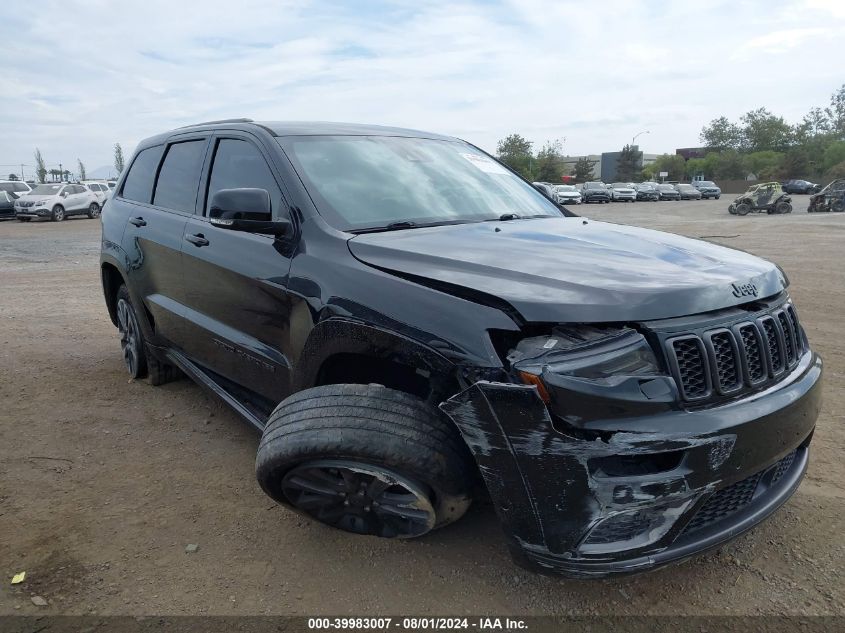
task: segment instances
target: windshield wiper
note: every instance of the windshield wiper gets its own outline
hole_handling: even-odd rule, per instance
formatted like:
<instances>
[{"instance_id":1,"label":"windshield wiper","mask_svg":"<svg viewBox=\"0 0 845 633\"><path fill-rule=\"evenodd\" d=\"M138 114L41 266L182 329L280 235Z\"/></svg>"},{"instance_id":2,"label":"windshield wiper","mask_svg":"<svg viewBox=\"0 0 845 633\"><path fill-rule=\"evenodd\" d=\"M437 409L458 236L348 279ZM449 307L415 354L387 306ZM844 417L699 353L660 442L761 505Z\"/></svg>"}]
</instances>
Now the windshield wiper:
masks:
<instances>
[{"instance_id":1,"label":"windshield wiper","mask_svg":"<svg viewBox=\"0 0 845 633\"><path fill-rule=\"evenodd\" d=\"M370 227L358 229L352 229L347 232L358 234L366 233L383 232L408 229L412 229L466 223L468 220L452 220L436 221L420 223L412 221L403 220L395 222L382 226Z\"/></svg>"},{"instance_id":2,"label":"windshield wiper","mask_svg":"<svg viewBox=\"0 0 845 633\"><path fill-rule=\"evenodd\" d=\"M491 218L485 221L489 222L500 221L508 221L522 219L544 218L549 217L556 217L551 215L543 214L539 214L529 215L523 216L516 213L509 212L511 213L505 213L501 215L497 218Z\"/></svg>"}]
</instances>

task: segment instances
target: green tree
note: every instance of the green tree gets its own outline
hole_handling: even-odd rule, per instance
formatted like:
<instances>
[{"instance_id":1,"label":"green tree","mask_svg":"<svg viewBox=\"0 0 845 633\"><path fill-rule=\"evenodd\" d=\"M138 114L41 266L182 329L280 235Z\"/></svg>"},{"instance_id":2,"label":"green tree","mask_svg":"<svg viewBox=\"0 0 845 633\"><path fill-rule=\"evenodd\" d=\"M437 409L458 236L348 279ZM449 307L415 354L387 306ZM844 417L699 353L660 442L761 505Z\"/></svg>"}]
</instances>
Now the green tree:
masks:
<instances>
[{"instance_id":1,"label":"green tree","mask_svg":"<svg viewBox=\"0 0 845 633\"><path fill-rule=\"evenodd\" d=\"M795 146L787 151L783 159L780 178L810 177L814 175L810 160L810 155L805 146Z\"/></svg>"},{"instance_id":2,"label":"green tree","mask_svg":"<svg viewBox=\"0 0 845 633\"><path fill-rule=\"evenodd\" d=\"M825 112L830 123L831 130L839 137L845 136L845 83L840 88L833 93L830 100L830 105L826 108Z\"/></svg>"},{"instance_id":3,"label":"green tree","mask_svg":"<svg viewBox=\"0 0 845 633\"><path fill-rule=\"evenodd\" d=\"M822 170L826 172L836 165L844 161L845 161L845 141L833 141L827 146L822 155L821 166Z\"/></svg>"},{"instance_id":4,"label":"green tree","mask_svg":"<svg viewBox=\"0 0 845 633\"><path fill-rule=\"evenodd\" d=\"M559 183L566 170L561 144L557 141L551 142L547 141L542 148L537 154L534 166L534 176L536 180L548 182Z\"/></svg>"},{"instance_id":5,"label":"green tree","mask_svg":"<svg viewBox=\"0 0 845 633\"><path fill-rule=\"evenodd\" d=\"M736 149L714 154L714 158L711 177L715 179L744 179L748 173L743 162L743 157Z\"/></svg>"},{"instance_id":6,"label":"green tree","mask_svg":"<svg viewBox=\"0 0 845 633\"><path fill-rule=\"evenodd\" d=\"M743 158L743 164L746 171L755 174L759 180L773 180L780 179L782 175L785 155L780 152L768 150L749 153Z\"/></svg>"},{"instance_id":7,"label":"green tree","mask_svg":"<svg viewBox=\"0 0 845 633\"><path fill-rule=\"evenodd\" d=\"M573 168L573 174L575 181L580 183L588 181L594 178L594 167L592 162L585 156L582 156L576 161Z\"/></svg>"},{"instance_id":8,"label":"green tree","mask_svg":"<svg viewBox=\"0 0 845 633\"><path fill-rule=\"evenodd\" d=\"M78 176L79 180L85 180L86 178L86 172L85 167L81 159L78 159Z\"/></svg>"},{"instance_id":9,"label":"green tree","mask_svg":"<svg viewBox=\"0 0 845 633\"><path fill-rule=\"evenodd\" d=\"M618 181L628 182L639 181L642 177L642 153L634 146L626 144L621 151L617 160L617 172L616 177Z\"/></svg>"},{"instance_id":10,"label":"green tree","mask_svg":"<svg viewBox=\"0 0 845 633\"><path fill-rule=\"evenodd\" d=\"M690 180L697 176L702 174L707 176L707 160L704 158L691 158L686 161L685 170L685 176Z\"/></svg>"},{"instance_id":11,"label":"green tree","mask_svg":"<svg viewBox=\"0 0 845 633\"><path fill-rule=\"evenodd\" d=\"M824 181L831 181L835 179L845 179L845 160L833 166L827 170L824 174Z\"/></svg>"},{"instance_id":12,"label":"green tree","mask_svg":"<svg viewBox=\"0 0 845 633\"><path fill-rule=\"evenodd\" d=\"M730 149L739 149L742 143L742 131L740 127L728 120L726 117L722 116L713 120L707 125L702 128L700 135L700 140L707 149L721 150Z\"/></svg>"},{"instance_id":13,"label":"green tree","mask_svg":"<svg viewBox=\"0 0 845 633\"><path fill-rule=\"evenodd\" d=\"M120 175L124 168L124 157L122 148L119 142L114 145L114 167L118 175Z\"/></svg>"},{"instance_id":14,"label":"green tree","mask_svg":"<svg viewBox=\"0 0 845 633\"><path fill-rule=\"evenodd\" d=\"M654 162L649 165L649 173L656 178L660 178L659 173L664 171L669 173L665 180L675 181L679 181L683 179L686 168L685 159L681 156L676 154L672 155L664 154L656 158Z\"/></svg>"},{"instance_id":15,"label":"green tree","mask_svg":"<svg viewBox=\"0 0 845 633\"><path fill-rule=\"evenodd\" d=\"M793 128L781 117L775 116L765 108L759 108L748 112L741 117L742 125L743 147L749 151L755 152L771 150L776 151L783 151L789 147L793 140Z\"/></svg>"},{"instance_id":16,"label":"green tree","mask_svg":"<svg viewBox=\"0 0 845 633\"><path fill-rule=\"evenodd\" d=\"M47 171L44 160L40 151L40 149L36 148L35 153L35 160L36 164L35 169L37 179L39 183L43 184L46 180Z\"/></svg>"}]
</instances>

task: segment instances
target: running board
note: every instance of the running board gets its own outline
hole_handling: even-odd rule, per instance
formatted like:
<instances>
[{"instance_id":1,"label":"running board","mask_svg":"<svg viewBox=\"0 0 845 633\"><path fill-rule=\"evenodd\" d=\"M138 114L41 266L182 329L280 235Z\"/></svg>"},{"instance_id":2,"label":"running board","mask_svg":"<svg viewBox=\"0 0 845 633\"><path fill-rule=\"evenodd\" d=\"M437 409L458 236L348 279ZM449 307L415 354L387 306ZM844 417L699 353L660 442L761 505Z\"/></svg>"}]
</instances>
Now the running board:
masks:
<instances>
[{"instance_id":1,"label":"running board","mask_svg":"<svg viewBox=\"0 0 845 633\"><path fill-rule=\"evenodd\" d=\"M176 366L207 391L221 399L243 418L258 430L262 432L267 423L260 419L241 402L192 362L179 352L171 349L166 352L167 360Z\"/></svg>"}]
</instances>

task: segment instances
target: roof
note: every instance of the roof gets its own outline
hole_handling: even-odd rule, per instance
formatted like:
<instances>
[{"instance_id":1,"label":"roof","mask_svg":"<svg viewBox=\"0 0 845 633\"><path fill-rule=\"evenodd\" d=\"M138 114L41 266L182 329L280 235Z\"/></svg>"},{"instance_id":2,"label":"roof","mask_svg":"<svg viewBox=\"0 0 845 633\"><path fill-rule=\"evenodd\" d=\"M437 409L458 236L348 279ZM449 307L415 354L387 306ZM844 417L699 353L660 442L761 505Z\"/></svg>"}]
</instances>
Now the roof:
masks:
<instances>
[{"instance_id":1,"label":"roof","mask_svg":"<svg viewBox=\"0 0 845 633\"><path fill-rule=\"evenodd\" d=\"M245 129L258 126L276 136L331 135L353 135L414 137L447 140L456 140L454 137L412 129L376 125L336 122L314 121L255 121L243 118L213 121L200 122L182 127L150 137L147 141L164 138L174 133L182 133L191 131L195 129L210 128Z\"/></svg>"}]
</instances>

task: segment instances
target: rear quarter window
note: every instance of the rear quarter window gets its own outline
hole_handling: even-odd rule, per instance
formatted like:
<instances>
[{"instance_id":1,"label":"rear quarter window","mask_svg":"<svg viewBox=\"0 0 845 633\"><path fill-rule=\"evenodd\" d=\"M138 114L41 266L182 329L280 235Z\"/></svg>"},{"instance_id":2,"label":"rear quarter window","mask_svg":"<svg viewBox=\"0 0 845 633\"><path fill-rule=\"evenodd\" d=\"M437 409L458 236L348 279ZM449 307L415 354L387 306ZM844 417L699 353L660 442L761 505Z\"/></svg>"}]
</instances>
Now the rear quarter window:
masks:
<instances>
[{"instance_id":1,"label":"rear quarter window","mask_svg":"<svg viewBox=\"0 0 845 633\"><path fill-rule=\"evenodd\" d=\"M155 175L163 150L163 146L155 146L143 150L137 154L130 167L122 189L121 196L126 199L150 204Z\"/></svg>"}]
</instances>

